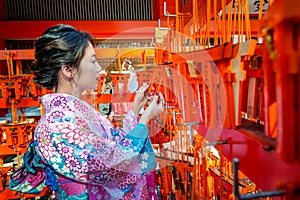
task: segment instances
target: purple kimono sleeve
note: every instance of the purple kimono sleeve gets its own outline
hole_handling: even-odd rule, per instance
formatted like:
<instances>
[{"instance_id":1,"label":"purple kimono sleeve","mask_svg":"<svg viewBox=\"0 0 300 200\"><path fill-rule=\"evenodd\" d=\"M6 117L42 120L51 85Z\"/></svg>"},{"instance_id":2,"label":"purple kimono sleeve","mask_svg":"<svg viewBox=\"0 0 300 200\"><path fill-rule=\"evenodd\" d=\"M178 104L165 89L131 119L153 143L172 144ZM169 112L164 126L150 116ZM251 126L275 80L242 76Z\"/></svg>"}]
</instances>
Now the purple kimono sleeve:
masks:
<instances>
[{"instance_id":1,"label":"purple kimono sleeve","mask_svg":"<svg viewBox=\"0 0 300 200\"><path fill-rule=\"evenodd\" d=\"M127 135L116 143L112 141L100 138L93 142L94 145L89 155L89 172L96 172L105 169L112 169L116 171L127 172L138 174L141 174L154 168L156 164L154 157L153 149L149 138L148 132L148 128L143 124L137 124Z\"/></svg>"},{"instance_id":2,"label":"purple kimono sleeve","mask_svg":"<svg viewBox=\"0 0 300 200\"><path fill-rule=\"evenodd\" d=\"M118 144L107 140L100 139L95 141L95 145L89 156L88 168L89 170L89 184L101 186L101 188L111 195L118 195L122 196L130 190L132 186L138 183L146 173L152 170L156 167L156 162L154 157L154 153L148 134L148 128L143 124L137 124Z\"/></svg>"},{"instance_id":3,"label":"purple kimono sleeve","mask_svg":"<svg viewBox=\"0 0 300 200\"><path fill-rule=\"evenodd\" d=\"M131 109L130 109L127 114L123 120L123 130L125 133L129 133L137 124L137 120L136 117Z\"/></svg>"}]
</instances>

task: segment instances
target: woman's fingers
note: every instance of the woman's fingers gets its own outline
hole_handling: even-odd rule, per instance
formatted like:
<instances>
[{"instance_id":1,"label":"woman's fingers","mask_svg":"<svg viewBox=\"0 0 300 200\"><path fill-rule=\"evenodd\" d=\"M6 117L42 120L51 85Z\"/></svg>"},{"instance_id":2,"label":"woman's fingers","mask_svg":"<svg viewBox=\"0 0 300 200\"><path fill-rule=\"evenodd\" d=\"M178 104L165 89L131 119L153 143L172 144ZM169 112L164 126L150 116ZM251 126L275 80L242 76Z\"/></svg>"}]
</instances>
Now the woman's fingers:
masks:
<instances>
[{"instance_id":1,"label":"woman's fingers","mask_svg":"<svg viewBox=\"0 0 300 200\"><path fill-rule=\"evenodd\" d=\"M149 86L149 83L146 84L140 87L140 90L139 88L138 92L145 93L147 90Z\"/></svg>"},{"instance_id":2,"label":"woman's fingers","mask_svg":"<svg viewBox=\"0 0 300 200\"><path fill-rule=\"evenodd\" d=\"M158 103L159 99L158 101L159 97L158 95L154 95L152 101L152 103L158 104Z\"/></svg>"},{"instance_id":3,"label":"woman's fingers","mask_svg":"<svg viewBox=\"0 0 300 200\"><path fill-rule=\"evenodd\" d=\"M147 84L142 86L141 86L137 92L136 95L136 100L140 102L144 102L145 100L146 98L147 100L148 94L147 92L146 92L149 86L149 84Z\"/></svg>"},{"instance_id":4,"label":"woman's fingers","mask_svg":"<svg viewBox=\"0 0 300 200\"><path fill-rule=\"evenodd\" d=\"M164 99L162 94L160 91L158 94L153 96L152 102L154 102L158 105L163 105L163 103Z\"/></svg>"},{"instance_id":5,"label":"woman's fingers","mask_svg":"<svg viewBox=\"0 0 300 200\"><path fill-rule=\"evenodd\" d=\"M159 92L159 95L160 99L159 103L162 107L164 104L164 98L161 92Z\"/></svg>"}]
</instances>

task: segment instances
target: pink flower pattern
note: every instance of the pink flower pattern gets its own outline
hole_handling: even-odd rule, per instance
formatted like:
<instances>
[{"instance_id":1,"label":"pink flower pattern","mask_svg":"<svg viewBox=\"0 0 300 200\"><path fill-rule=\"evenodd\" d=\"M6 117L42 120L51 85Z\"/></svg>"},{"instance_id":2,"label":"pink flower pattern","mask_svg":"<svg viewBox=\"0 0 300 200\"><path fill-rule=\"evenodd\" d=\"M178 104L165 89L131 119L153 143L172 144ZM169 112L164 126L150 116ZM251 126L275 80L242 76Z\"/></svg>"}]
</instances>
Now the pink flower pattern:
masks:
<instances>
[{"instance_id":1,"label":"pink flower pattern","mask_svg":"<svg viewBox=\"0 0 300 200\"><path fill-rule=\"evenodd\" d=\"M79 111L80 112L84 115L84 117L88 118L89 120L93 118L94 112L91 112L91 109L85 105L84 106L82 101L78 99L74 99L74 109Z\"/></svg>"},{"instance_id":2,"label":"pink flower pattern","mask_svg":"<svg viewBox=\"0 0 300 200\"><path fill-rule=\"evenodd\" d=\"M51 133L45 126L41 126L40 128L36 130L35 136L42 154L47 159L48 159L54 155L55 149L52 142L50 135Z\"/></svg>"},{"instance_id":3,"label":"pink flower pattern","mask_svg":"<svg viewBox=\"0 0 300 200\"><path fill-rule=\"evenodd\" d=\"M48 123L53 123L59 118L63 118L64 117L64 113L61 111L55 111L50 114L50 115L47 119Z\"/></svg>"},{"instance_id":4,"label":"pink flower pattern","mask_svg":"<svg viewBox=\"0 0 300 200\"><path fill-rule=\"evenodd\" d=\"M65 160L65 163L66 167L73 171L78 172L82 172L84 171L82 166L78 159L74 157L69 157L69 158Z\"/></svg>"},{"instance_id":5,"label":"pink flower pattern","mask_svg":"<svg viewBox=\"0 0 300 200\"><path fill-rule=\"evenodd\" d=\"M35 136L41 151L44 156L51 165L56 165L55 169L59 174L60 180L64 177L71 181L61 185L62 190L73 199L85 192L87 192L89 199L111 199L112 196L116 197L116 195L122 199L132 199L138 197L138 199L149 199L147 183L146 179L142 177L142 173L138 163L141 157L141 152L146 152L152 148L148 146L144 148L141 144L147 144L147 142L141 141L134 141L126 134L135 128L137 123L133 112L129 111L128 115L124 118L125 125L123 130L111 131L112 126L107 119L103 117L87 103L70 95L53 93L42 96L42 102L45 109L45 117L42 117L37 129ZM134 155L127 150L134 144L139 146L134 146ZM74 188L81 188L77 193ZM119 190L109 190L113 187ZM142 133L147 130L141 129ZM139 131L135 134L142 134ZM142 139L137 138L137 140L146 140ZM132 157L137 155L139 157Z\"/></svg>"},{"instance_id":6,"label":"pink flower pattern","mask_svg":"<svg viewBox=\"0 0 300 200\"><path fill-rule=\"evenodd\" d=\"M102 173L95 177L95 182L98 184L104 184L110 181L111 181L111 179L109 175L105 172Z\"/></svg>"},{"instance_id":7,"label":"pink flower pattern","mask_svg":"<svg viewBox=\"0 0 300 200\"><path fill-rule=\"evenodd\" d=\"M101 160L101 158L100 160L97 156L97 158L90 159L88 162L88 167L89 171L93 172L94 171L100 170L104 170L108 169Z\"/></svg>"},{"instance_id":8,"label":"pink flower pattern","mask_svg":"<svg viewBox=\"0 0 300 200\"><path fill-rule=\"evenodd\" d=\"M90 132L89 128L86 122L78 117L76 115L75 117L75 124L68 123L58 124L57 127L62 134L63 139L64 138L67 138L69 143L72 143L79 146L81 148L82 148L87 144L89 144L88 136Z\"/></svg>"},{"instance_id":9,"label":"pink flower pattern","mask_svg":"<svg viewBox=\"0 0 300 200\"><path fill-rule=\"evenodd\" d=\"M81 185L69 184L61 184L62 189L68 194L66 195L78 195L84 193L86 189L86 187L84 187L84 185L79 186ZM59 179L58 179L60 183L66 183L70 182L70 180L65 178L66 177L60 176L59 175Z\"/></svg>"},{"instance_id":10,"label":"pink flower pattern","mask_svg":"<svg viewBox=\"0 0 300 200\"><path fill-rule=\"evenodd\" d=\"M59 107L60 107L64 108L67 104L68 103L67 99L63 96L58 96L54 98L53 98L50 104L50 108Z\"/></svg>"},{"instance_id":11,"label":"pink flower pattern","mask_svg":"<svg viewBox=\"0 0 300 200\"><path fill-rule=\"evenodd\" d=\"M130 187L134 184L140 179L138 178L140 177L136 176L130 174L128 175L127 175L121 183L120 182L119 188L123 190L124 190Z\"/></svg>"},{"instance_id":12,"label":"pink flower pattern","mask_svg":"<svg viewBox=\"0 0 300 200\"><path fill-rule=\"evenodd\" d=\"M88 150L84 150L79 153L79 157L83 159L87 159L89 154L89 151Z\"/></svg>"},{"instance_id":13,"label":"pink flower pattern","mask_svg":"<svg viewBox=\"0 0 300 200\"><path fill-rule=\"evenodd\" d=\"M56 147L57 147L58 152L64 157L67 159L70 157L72 157L74 153L74 149L71 147L66 146L64 143L58 143Z\"/></svg>"}]
</instances>

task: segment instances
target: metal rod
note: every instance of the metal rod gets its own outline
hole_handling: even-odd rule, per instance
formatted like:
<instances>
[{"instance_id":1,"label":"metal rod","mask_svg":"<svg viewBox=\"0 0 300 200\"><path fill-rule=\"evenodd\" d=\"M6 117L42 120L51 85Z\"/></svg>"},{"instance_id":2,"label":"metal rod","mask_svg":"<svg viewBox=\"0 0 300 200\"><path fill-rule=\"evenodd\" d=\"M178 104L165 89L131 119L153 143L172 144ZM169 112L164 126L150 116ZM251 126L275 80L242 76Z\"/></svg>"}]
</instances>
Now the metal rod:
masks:
<instances>
[{"instance_id":1,"label":"metal rod","mask_svg":"<svg viewBox=\"0 0 300 200\"><path fill-rule=\"evenodd\" d=\"M182 113L180 112L177 113L176 110L173 110L173 118L174 122L173 120L175 126L179 126L177 123L177 118L176 120L177 114L180 114Z\"/></svg>"},{"instance_id":2,"label":"metal rod","mask_svg":"<svg viewBox=\"0 0 300 200\"><path fill-rule=\"evenodd\" d=\"M205 145L206 146L213 146L223 144L228 144L228 141L226 140L221 140L223 141L210 142Z\"/></svg>"},{"instance_id":3,"label":"metal rod","mask_svg":"<svg viewBox=\"0 0 300 200\"><path fill-rule=\"evenodd\" d=\"M169 14L166 10L167 3L165 1L164 4L164 16L171 17L176 17L176 14Z\"/></svg>"},{"instance_id":4,"label":"metal rod","mask_svg":"<svg viewBox=\"0 0 300 200\"><path fill-rule=\"evenodd\" d=\"M161 30L170 30L170 28L167 28L161 27L161 23L159 18L158 21L158 28Z\"/></svg>"},{"instance_id":5,"label":"metal rod","mask_svg":"<svg viewBox=\"0 0 300 200\"><path fill-rule=\"evenodd\" d=\"M177 114L182 114L182 112L176 112L176 110L174 110L173 113L173 121L175 126L185 126L189 126L189 130L190 142L193 146L194 144L194 140L192 126L196 124L200 124L200 122L192 122L182 123L179 125L177 122Z\"/></svg>"},{"instance_id":6,"label":"metal rod","mask_svg":"<svg viewBox=\"0 0 300 200\"><path fill-rule=\"evenodd\" d=\"M251 194L241 195L239 192L239 188L238 188L239 183L238 176L238 166L239 160L238 158L234 158L233 161L233 173L234 177L233 186L233 192L235 197L239 200L254 199L266 197L278 196L282 196L286 193L284 191L280 190L271 191L255 193L256 194Z\"/></svg>"}]
</instances>

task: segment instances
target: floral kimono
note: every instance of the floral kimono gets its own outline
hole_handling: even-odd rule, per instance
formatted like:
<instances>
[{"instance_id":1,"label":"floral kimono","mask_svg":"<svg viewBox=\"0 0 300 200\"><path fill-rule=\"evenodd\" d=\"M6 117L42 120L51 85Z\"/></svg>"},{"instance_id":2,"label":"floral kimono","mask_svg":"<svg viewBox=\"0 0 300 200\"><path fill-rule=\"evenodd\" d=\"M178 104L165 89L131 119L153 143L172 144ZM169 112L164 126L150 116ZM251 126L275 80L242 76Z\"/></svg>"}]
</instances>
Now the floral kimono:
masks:
<instances>
[{"instance_id":1,"label":"floral kimono","mask_svg":"<svg viewBox=\"0 0 300 200\"><path fill-rule=\"evenodd\" d=\"M10 178L10 189L26 193L40 193L45 186L49 186L51 190L55 192L57 199L145 199L156 199L155 186L152 171L156 165L154 154L146 126L137 122L135 116L131 110L124 119L124 124L123 129L115 129L110 122L91 106L84 101L70 95L57 93L44 95L41 99L45 112L41 118L35 131L34 140L29 146L25 156L23 166L14 173Z\"/></svg>"}]
</instances>

